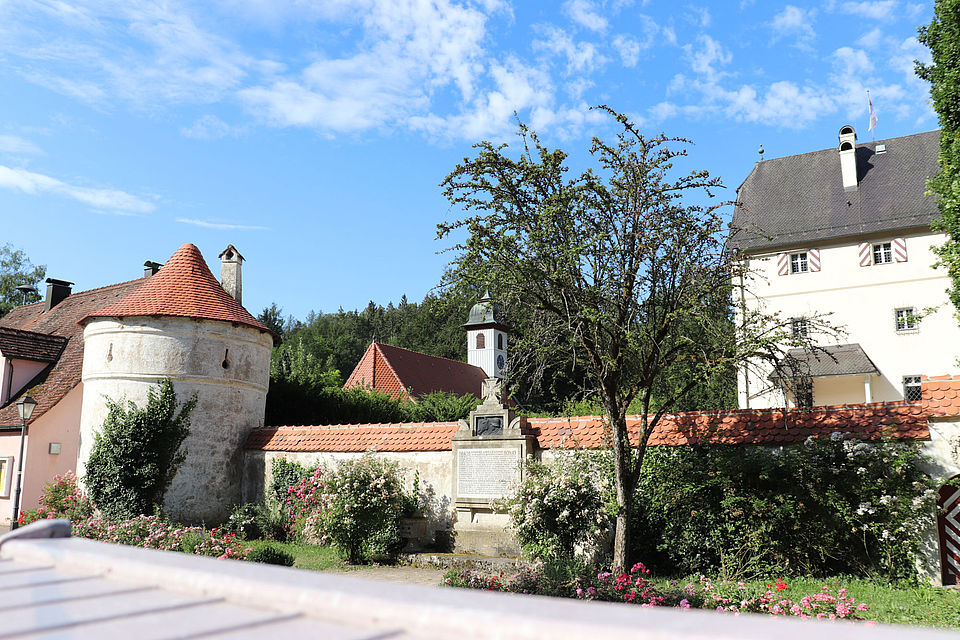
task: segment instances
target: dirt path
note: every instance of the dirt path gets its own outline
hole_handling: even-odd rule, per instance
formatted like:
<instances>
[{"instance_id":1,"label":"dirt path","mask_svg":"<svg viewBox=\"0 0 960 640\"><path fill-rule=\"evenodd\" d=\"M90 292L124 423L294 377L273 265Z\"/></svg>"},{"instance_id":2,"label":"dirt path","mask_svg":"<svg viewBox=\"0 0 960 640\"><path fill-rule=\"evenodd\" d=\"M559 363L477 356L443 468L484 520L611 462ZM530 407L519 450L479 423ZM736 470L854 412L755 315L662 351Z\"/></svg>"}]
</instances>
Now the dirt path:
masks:
<instances>
[{"instance_id":1,"label":"dirt path","mask_svg":"<svg viewBox=\"0 0 960 640\"><path fill-rule=\"evenodd\" d=\"M332 570L328 571L355 578L398 583L416 584L428 586L440 586L444 576L445 570L441 569L412 567L408 566L377 566L369 568L343 571Z\"/></svg>"}]
</instances>

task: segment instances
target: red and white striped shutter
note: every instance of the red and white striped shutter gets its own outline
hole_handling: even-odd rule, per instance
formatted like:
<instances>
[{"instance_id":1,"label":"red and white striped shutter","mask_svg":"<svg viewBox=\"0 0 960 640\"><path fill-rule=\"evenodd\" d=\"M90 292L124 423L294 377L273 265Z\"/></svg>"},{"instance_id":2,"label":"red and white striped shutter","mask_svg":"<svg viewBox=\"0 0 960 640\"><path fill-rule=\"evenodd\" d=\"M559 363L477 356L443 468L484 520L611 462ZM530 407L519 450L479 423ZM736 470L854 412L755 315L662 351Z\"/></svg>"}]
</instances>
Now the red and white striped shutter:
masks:
<instances>
[{"instance_id":1,"label":"red and white striped shutter","mask_svg":"<svg viewBox=\"0 0 960 640\"><path fill-rule=\"evenodd\" d=\"M809 249L808 252L808 261L809 271L814 272L819 272L821 268L820 251L819 249Z\"/></svg>"},{"instance_id":2,"label":"red and white striped shutter","mask_svg":"<svg viewBox=\"0 0 960 640\"><path fill-rule=\"evenodd\" d=\"M789 271L789 257L787 253L780 253L778 256L777 266L778 264L778 274L782 276L788 275Z\"/></svg>"},{"instance_id":3,"label":"red and white striped shutter","mask_svg":"<svg viewBox=\"0 0 960 640\"><path fill-rule=\"evenodd\" d=\"M872 266L872 260L871 247L870 243L859 243L858 247L859 257L859 263L861 267Z\"/></svg>"},{"instance_id":4,"label":"red and white striped shutter","mask_svg":"<svg viewBox=\"0 0 960 640\"><path fill-rule=\"evenodd\" d=\"M907 251L905 238L894 238L893 243L894 258L896 262L907 262Z\"/></svg>"},{"instance_id":5,"label":"red and white striped shutter","mask_svg":"<svg viewBox=\"0 0 960 640\"><path fill-rule=\"evenodd\" d=\"M942 581L943 585L953 585L960 584L960 520L960 489L949 485L945 485L939 489L937 504L938 510L938 528L941 557Z\"/></svg>"}]
</instances>

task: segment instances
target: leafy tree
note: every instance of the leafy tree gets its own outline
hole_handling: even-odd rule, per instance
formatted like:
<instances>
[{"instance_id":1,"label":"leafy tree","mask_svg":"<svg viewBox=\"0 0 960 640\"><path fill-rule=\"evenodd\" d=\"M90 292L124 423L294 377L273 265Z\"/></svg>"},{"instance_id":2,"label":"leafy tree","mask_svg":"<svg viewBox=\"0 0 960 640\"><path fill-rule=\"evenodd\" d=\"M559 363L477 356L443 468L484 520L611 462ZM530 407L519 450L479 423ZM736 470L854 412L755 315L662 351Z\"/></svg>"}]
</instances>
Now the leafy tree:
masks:
<instances>
[{"instance_id":1,"label":"leafy tree","mask_svg":"<svg viewBox=\"0 0 960 640\"><path fill-rule=\"evenodd\" d=\"M952 282L950 297L956 309L960 312L960 0L938 0L935 4L935 16L931 24L919 28L919 40L931 50L932 64L916 63L916 72L922 78L931 82L931 96L942 127L940 140L939 173L928 183L931 190L937 197L941 218L931 225L934 231L948 233L947 241L934 249L942 264L946 266Z\"/></svg>"},{"instance_id":2,"label":"leafy tree","mask_svg":"<svg viewBox=\"0 0 960 640\"><path fill-rule=\"evenodd\" d=\"M287 329L287 325L282 316L282 309L274 301L270 307L264 308L262 312L257 316L257 320L282 337Z\"/></svg>"},{"instance_id":3,"label":"leafy tree","mask_svg":"<svg viewBox=\"0 0 960 640\"><path fill-rule=\"evenodd\" d=\"M7 244L0 246L0 318L16 306L24 302L29 303L38 302L41 298L39 293L27 293L25 297L16 287L28 284L38 288L38 284L45 278L46 269L44 265L34 266L23 252Z\"/></svg>"},{"instance_id":4,"label":"leafy tree","mask_svg":"<svg viewBox=\"0 0 960 640\"><path fill-rule=\"evenodd\" d=\"M160 382L159 392L150 388L146 405L140 409L130 400L125 405L122 401L108 400L108 414L100 431L95 434L93 448L88 461L84 481L91 499L105 517L113 519L125 519L144 514L151 514L161 506L165 492L187 454L180 447L189 433L190 415L198 400L195 395L179 406L172 382L168 377Z\"/></svg>"},{"instance_id":5,"label":"leafy tree","mask_svg":"<svg viewBox=\"0 0 960 640\"><path fill-rule=\"evenodd\" d=\"M567 178L566 153L543 146L536 135L520 124L521 151L518 160L506 155L507 146L481 142L476 157L464 159L442 183L448 200L467 211L462 219L438 226L439 237L466 230L468 238L453 247L458 254L447 274L447 282L489 280L493 292L512 308L523 309L530 321L512 347L512 373L541 370L572 355L588 373L589 390L601 400L611 432L617 514L613 564L627 566L631 508L648 439L663 415L679 406L687 394L715 376L731 376L746 360L774 352L788 333L755 311L738 328L730 319L730 280L742 266L725 251L718 205L689 204L692 195L710 195L721 182L700 170L674 179L669 177L674 159L686 153L674 147L687 141L659 135L650 139L640 134L626 117L604 107L622 125L614 143L594 138L589 151L596 167ZM639 412L639 429L628 439L626 415L635 398Z\"/></svg>"}]
</instances>

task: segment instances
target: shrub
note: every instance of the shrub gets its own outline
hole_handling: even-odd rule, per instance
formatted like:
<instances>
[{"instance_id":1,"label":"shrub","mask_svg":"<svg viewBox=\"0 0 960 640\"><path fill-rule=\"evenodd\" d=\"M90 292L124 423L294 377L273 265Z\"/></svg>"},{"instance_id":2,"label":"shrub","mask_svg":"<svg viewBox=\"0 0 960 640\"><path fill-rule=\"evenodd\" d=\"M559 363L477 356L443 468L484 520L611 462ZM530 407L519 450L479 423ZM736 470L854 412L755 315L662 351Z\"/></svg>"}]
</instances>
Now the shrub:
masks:
<instances>
[{"instance_id":1,"label":"shrub","mask_svg":"<svg viewBox=\"0 0 960 640\"><path fill-rule=\"evenodd\" d=\"M351 563L364 563L379 558L394 558L404 543L399 534L399 519L409 513L417 501L404 491L401 471L396 463L387 461L370 453L361 457L343 462L330 469L319 467L299 484L289 488L285 502L291 534L305 542L333 544Z\"/></svg>"},{"instance_id":2,"label":"shrub","mask_svg":"<svg viewBox=\"0 0 960 640\"><path fill-rule=\"evenodd\" d=\"M818 576L842 574L875 575L886 579L913 578L922 529L932 511L933 483L921 472L919 444L900 441L864 442L836 433L829 437L808 439L805 444L777 449L724 446L664 447L648 450L637 496L637 527L634 534L634 557L649 557L659 572L679 574L720 571L723 578L769 575L782 571Z\"/></svg>"},{"instance_id":3,"label":"shrub","mask_svg":"<svg viewBox=\"0 0 960 640\"><path fill-rule=\"evenodd\" d=\"M185 456L181 446L189 431L189 416L197 401L195 396L179 406L171 379L165 379L160 382L159 392L150 389L145 407L139 408L132 402L128 402L126 408L122 402L107 399L108 414L101 431L95 434L93 448L87 463L87 470L84 481L93 502L103 515L112 519L123 519L154 512L161 506L164 494Z\"/></svg>"},{"instance_id":4,"label":"shrub","mask_svg":"<svg viewBox=\"0 0 960 640\"><path fill-rule=\"evenodd\" d=\"M572 558L576 545L595 546L607 529L609 517L605 504L610 492L609 474L605 472L605 457L585 450L570 451L558 450L556 459L551 463L528 460L525 464L523 480L512 495L500 504L509 514L514 532L519 543L528 554L536 558Z\"/></svg>"},{"instance_id":5,"label":"shrub","mask_svg":"<svg viewBox=\"0 0 960 640\"><path fill-rule=\"evenodd\" d=\"M220 529L225 532L232 534L243 540L261 539L264 535L261 525L263 518L262 512L264 507L253 502L234 506L228 519Z\"/></svg>"},{"instance_id":6,"label":"shrub","mask_svg":"<svg viewBox=\"0 0 960 640\"><path fill-rule=\"evenodd\" d=\"M278 504L283 504L286 500L289 488L298 484L305 478L312 474L316 466L307 468L295 461L290 461L283 458L274 458L271 463L271 472L272 480L269 493Z\"/></svg>"},{"instance_id":7,"label":"shrub","mask_svg":"<svg viewBox=\"0 0 960 640\"><path fill-rule=\"evenodd\" d=\"M74 523L72 535L110 543L130 545L144 548L177 551L226 559L242 559L247 555L247 549L234 535L214 529L208 531L200 527L184 527L169 523L157 516L141 515L133 518L114 522L93 518Z\"/></svg>"},{"instance_id":8,"label":"shrub","mask_svg":"<svg viewBox=\"0 0 960 640\"><path fill-rule=\"evenodd\" d=\"M251 549L246 559L251 562L254 562L293 567L295 559L293 555L272 545L266 544L260 544Z\"/></svg>"},{"instance_id":9,"label":"shrub","mask_svg":"<svg viewBox=\"0 0 960 640\"><path fill-rule=\"evenodd\" d=\"M376 556L392 558L401 550L403 541L399 534L399 519L404 516L409 502L405 495L401 471L397 463L385 460L373 454L366 454L361 457L340 463L325 475L323 483L326 498L319 515L319 529L351 563L364 563Z\"/></svg>"},{"instance_id":10,"label":"shrub","mask_svg":"<svg viewBox=\"0 0 960 640\"><path fill-rule=\"evenodd\" d=\"M41 492L38 509L21 512L18 517L18 524L22 526L41 519L62 518L75 522L91 517L93 513L93 505L80 489L75 475L69 471L65 474L55 476L52 481L46 484Z\"/></svg>"}]
</instances>

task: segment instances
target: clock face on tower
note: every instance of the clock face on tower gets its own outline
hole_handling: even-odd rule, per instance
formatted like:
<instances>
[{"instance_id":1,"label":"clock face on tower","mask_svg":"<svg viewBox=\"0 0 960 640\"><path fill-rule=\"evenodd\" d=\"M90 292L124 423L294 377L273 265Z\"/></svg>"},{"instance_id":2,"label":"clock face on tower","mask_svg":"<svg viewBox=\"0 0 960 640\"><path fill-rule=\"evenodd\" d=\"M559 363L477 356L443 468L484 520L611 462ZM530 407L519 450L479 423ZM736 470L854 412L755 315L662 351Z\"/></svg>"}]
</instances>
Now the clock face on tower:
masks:
<instances>
[{"instance_id":1,"label":"clock face on tower","mask_svg":"<svg viewBox=\"0 0 960 640\"><path fill-rule=\"evenodd\" d=\"M502 370L504 368L505 362L503 355L502 354L497 356L496 362L498 369L498 370Z\"/></svg>"}]
</instances>

